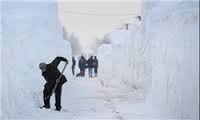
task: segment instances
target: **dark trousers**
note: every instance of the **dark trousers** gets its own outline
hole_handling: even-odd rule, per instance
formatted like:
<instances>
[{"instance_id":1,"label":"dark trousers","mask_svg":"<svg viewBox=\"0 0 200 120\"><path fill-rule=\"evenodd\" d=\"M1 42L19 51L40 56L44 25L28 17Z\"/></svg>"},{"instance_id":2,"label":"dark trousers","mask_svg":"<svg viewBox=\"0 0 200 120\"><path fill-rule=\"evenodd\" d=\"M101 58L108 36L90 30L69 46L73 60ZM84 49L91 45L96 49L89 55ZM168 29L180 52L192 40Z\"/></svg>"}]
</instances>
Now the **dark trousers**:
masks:
<instances>
[{"instance_id":1,"label":"dark trousers","mask_svg":"<svg viewBox=\"0 0 200 120\"><path fill-rule=\"evenodd\" d=\"M74 71L75 67L76 66L72 66L72 73L74 76L75 72Z\"/></svg>"},{"instance_id":2,"label":"dark trousers","mask_svg":"<svg viewBox=\"0 0 200 120\"><path fill-rule=\"evenodd\" d=\"M93 68L88 68L89 77L92 77L93 70L92 72Z\"/></svg>"},{"instance_id":3,"label":"dark trousers","mask_svg":"<svg viewBox=\"0 0 200 120\"><path fill-rule=\"evenodd\" d=\"M55 100L56 102L55 103L56 109L61 109L61 99L62 85L60 84L59 83L55 90ZM46 98L44 100L44 104L46 107L50 107L50 98L52 97L47 97L51 95L52 91L54 86L53 86L51 87L49 88L51 89L44 88L43 93L43 98Z\"/></svg>"},{"instance_id":4,"label":"dark trousers","mask_svg":"<svg viewBox=\"0 0 200 120\"><path fill-rule=\"evenodd\" d=\"M98 68L96 66L94 69L95 74L97 75L98 72Z\"/></svg>"},{"instance_id":5,"label":"dark trousers","mask_svg":"<svg viewBox=\"0 0 200 120\"><path fill-rule=\"evenodd\" d=\"M80 68L80 72L81 76L85 76L85 69L84 68Z\"/></svg>"}]
</instances>

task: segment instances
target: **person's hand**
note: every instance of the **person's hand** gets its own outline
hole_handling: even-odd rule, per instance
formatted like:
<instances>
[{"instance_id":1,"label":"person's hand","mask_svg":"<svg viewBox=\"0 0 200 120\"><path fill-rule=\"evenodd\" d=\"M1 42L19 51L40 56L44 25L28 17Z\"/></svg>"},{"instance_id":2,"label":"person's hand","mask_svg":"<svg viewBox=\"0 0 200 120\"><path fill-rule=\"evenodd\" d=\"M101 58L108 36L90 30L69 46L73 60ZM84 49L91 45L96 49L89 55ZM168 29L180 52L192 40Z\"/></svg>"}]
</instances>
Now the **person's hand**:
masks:
<instances>
[{"instance_id":1,"label":"person's hand","mask_svg":"<svg viewBox=\"0 0 200 120\"><path fill-rule=\"evenodd\" d=\"M68 64L68 60L64 61L67 63L65 64Z\"/></svg>"}]
</instances>

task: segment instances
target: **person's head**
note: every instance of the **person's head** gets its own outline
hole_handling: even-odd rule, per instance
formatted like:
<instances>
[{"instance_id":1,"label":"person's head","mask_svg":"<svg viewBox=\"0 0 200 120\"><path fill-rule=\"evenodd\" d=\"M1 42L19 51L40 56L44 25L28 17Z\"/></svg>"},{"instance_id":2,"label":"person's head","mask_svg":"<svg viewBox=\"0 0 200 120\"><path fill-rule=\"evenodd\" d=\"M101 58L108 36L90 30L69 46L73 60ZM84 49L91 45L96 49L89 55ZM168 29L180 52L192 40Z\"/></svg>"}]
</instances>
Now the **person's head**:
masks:
<instances>
[{"instance_id":1,"label":"person's head","mask_svg":"<svg viewBox=\"0 0 200 120\"><path fill-rule=\"evenodd\" d=\"M72 57L73 60L76 58Z\"/></svg>"},{"instance_id":2,"label":"person's head","mask_svg":"<svg viewBox=\"0 0 200 120\"><path fill-rule=\"evenodd\" d=\"M47 67L46 63L43 63L43 62L39 64L39 67L43 73L44 72L46 71L46 65Z\"/></svg>"},{"instance_id":3,"label":"person's head","mask_svg":"<svg viewBox=\"0 0 200 120\"><path fill-rule=\"evenodd\" d=\"M98 57L94 56L95 59L98 59L96 58Z\"/></svg>"}]
</instances>

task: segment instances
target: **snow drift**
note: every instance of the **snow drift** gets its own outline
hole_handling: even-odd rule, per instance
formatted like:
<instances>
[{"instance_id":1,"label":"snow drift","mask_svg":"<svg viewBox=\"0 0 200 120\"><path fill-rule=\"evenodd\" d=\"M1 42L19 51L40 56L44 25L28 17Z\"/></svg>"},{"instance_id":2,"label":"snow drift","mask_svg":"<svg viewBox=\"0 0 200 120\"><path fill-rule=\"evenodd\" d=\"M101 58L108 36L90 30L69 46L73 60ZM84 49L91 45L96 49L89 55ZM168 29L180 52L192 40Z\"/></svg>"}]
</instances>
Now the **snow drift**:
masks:
<instances>
[{"instance_id":1,"label":"snow drift","mask_svg":"<svg viewBox=\"0 0 200 120\"><path fill-rule=\"evenodd\" d=\"M33 102L32 98L33 92L37 92L43 89L44 80L41 75L41 72L38 68L38 64L41 62L45 62L49 63L57 56L63 56L67 58L71 55L71 51L70 44L62 39L62 27L59 23L57 16L57 7L56 3L52 2L2 2L2 25L3 29L2 36L3 34L2 49L2 61L1 65L2 71L2 99L3 108L2 106L3 115L11 118L16 116L22 113L27 114L31 113L32 108L36 107Z\"/></svg>"},{"instance_id":2,"label":"snow drift","mask_svg":"<svg viewBox=\"0 0 200 120\"><path fill-rule=\"evenodd\" d=\"M197 1L191 1L167 2L157 1L153 3L145 2L143 14L144 18L144 24L145 38L148 42L147 50L149 55L148 54L149 63L152 67L152 90L151 90L153 98L152 99L153 106L158 110L157 113L164 116L182 118L189 118L195 120L199 120L199 54L199 5Z\"/></svg>"},{"instance_id":3,"label":"snow drift","mask_svg":"<svg viewBox=\"0 0 200 120\"><path fill-rule=\"evenodd\" d=\"M186 1L168 2L158 1L144 1L142 11L142 21L135 22L129 30L115 30L110 35L112 49L108 49L104 54L109 54L110 56L103 55L106 58L99 58L101 62L110 57L112 58L112 62L110 66L104 65L102 69L108 69L112 66L112 72L106 74L112 76L112 80L120 86L124 86L127 88L131 88L136 91L141 89L144 98L144 102L148 102L152 107L149 111L149 115L164 118L182 118L197 120L199 119L199 61L199 9L198 2L192 1ZM104 84L108 84L112 87L113 83L103 79ZM97 51L102 54L101 50Z\"/></svg>"},{"instance_id":4,"label":"snow drift","mask_svg":"<svg viewBox=\"0 0 200 120\"><path fill-rule=\"evenodd\" d=\"M128 91L135 91L135 97L129 101L134 101L134 99L141 98L138 104L123 106L124 110L134 110L133 115L142 115L155 118L173 118L199 120L199 28L199 5L195 2L186 2L181 0L176 2L160 2L162 1L149 2L143 1L142 17L142 21L135 22L129 30L115 30L109 36L110 44L104 44L98 48L99 70L99 79L104 86L108 87L113 87L120 91L122 87ZM2 77L1 83L2 87L2 112L5 118L18 118L20 115L20 119L28 117L32 118L33 113L38 113L32 94L40 92L43 88L44 81L41 76L41 72L38 68L38 64L42 61L49 62L56 56L63 56L69 58L71 55L71 48L69 43L63 40L62 26L59 23L57 16L57 9L55 3L44 2L2 2L2 25L3 29L2 33L3 41L1 41L1 48L2 55L0 72ZM88 83L76 81L82 87ZM71 77L69 72L70 68L69 66L65 74ZM72 87L68 89L73 91L73 87L77 90L79 86L74 87L71 83ZM89 90L95 88L88 86ZM120 105L114 107L118 110ZM80 104L76 104L78 110ZM82 95L78 93L76 97ZM117 94L112 92L108 94ZM97 85L96 82L92 81ZM73 105L68 107L73 107Z\"/></svg>"}]
</instances>

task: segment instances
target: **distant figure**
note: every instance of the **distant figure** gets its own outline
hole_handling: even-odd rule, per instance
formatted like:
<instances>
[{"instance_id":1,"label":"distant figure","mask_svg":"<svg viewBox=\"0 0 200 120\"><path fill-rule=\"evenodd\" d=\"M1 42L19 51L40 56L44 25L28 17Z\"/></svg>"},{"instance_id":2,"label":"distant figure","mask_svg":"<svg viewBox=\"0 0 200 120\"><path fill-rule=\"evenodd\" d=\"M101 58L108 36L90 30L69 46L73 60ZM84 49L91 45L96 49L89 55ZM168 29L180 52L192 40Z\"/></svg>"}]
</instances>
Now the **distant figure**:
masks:
<instances>
[{"instance_id":1,"label":"distant figure","mask_svg":"<svg viewBox=\"0 0 200 120\"><path fill-rule=\"evenodd\" d=\"M75 74L74 70L75 70L76 61L74 57L72 57L72 74L74 75Z\"/></svg>"},{"instance_id":2,"label":"distant figure","mask_svg":"<svg viewBox=\"0 0 200 120\"><path fill-rule=\"evenodd\" d=\"M48 64L44 63L40 63L39 66L42 72L42 76L45 78L46 82L45 86L44 84L43 96L44 104L41 108L51 109L50 108L50 98L53 90L55 86L55 102L56 110L59 111L61 110L61 98L62 86L67 80L64 75L63 76L57 67L61 61L67 62L65 63L68 64L68 60L62 57L56 57L52 62ZM56 83L58 79L58 78L60 78L60 80L56 87Z\"/></svg>"},{"instance_id":3,"label":"distant figure","mask_svg":"<svg viewBox=\"0 0 200 120\"><path fill-rule=\"evenodd\" d=\"M87 62L85 58L82 56L81 57L79 61L79 65L80 73L75 76L85 76L86 62Z\"/></svg>"},{"instance_id":4,"label":"distant figure","mask_svg":"<svg viewBox=\"0 0 200 120\"><path fill-rule=\"evenodd\" d=\"M88 69L89 77L92 77L93 63L93 56L91 56L87 61L87 65Z\"/></svg>"},{"instance_id":5,"label":"distant figure","mask_svg":"<svg viewBox=\"0 0 200 120\"><path fill-rule=\"evenodd\" d=\"M95 77L97 77L98 69L98 60L96 56L95 55L93 62L94 69L95 75Z\"/></svg>"},{"instance_id":6,"label":"distant figure","mask_svg":"<svg viewBox=\"0 0 200 120\"><path fill-rule=\"evenodd\" d=\"M85 70L87 67L87 61L85 57L83 55L83 76L85 76Z\"/></svg>"},{"instance_id":7,"label":"distant figure","mask_svg":"<svg viewBox=\"0 0 200 120\"><path fill-rule=\"evenodd\" d=\"M136 18L140 21L141 21L141 16L137 16Z\"/></svg>"}]
</instances>

